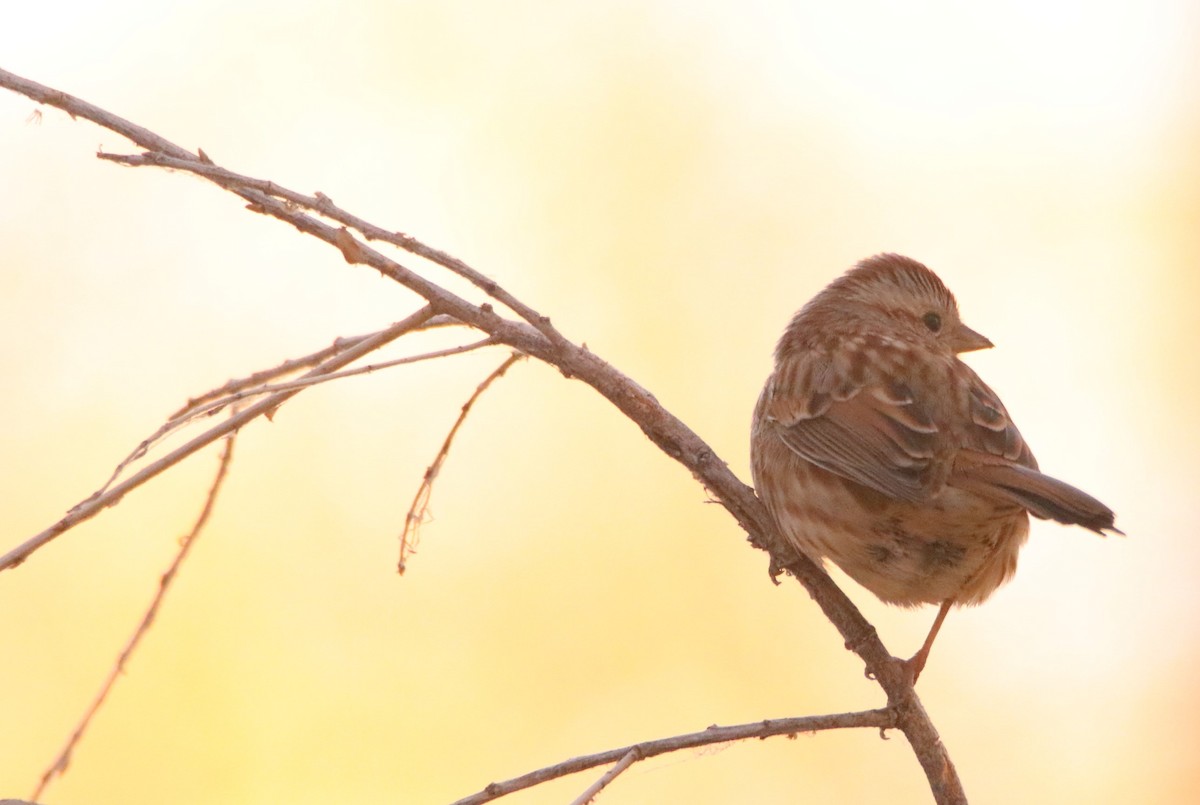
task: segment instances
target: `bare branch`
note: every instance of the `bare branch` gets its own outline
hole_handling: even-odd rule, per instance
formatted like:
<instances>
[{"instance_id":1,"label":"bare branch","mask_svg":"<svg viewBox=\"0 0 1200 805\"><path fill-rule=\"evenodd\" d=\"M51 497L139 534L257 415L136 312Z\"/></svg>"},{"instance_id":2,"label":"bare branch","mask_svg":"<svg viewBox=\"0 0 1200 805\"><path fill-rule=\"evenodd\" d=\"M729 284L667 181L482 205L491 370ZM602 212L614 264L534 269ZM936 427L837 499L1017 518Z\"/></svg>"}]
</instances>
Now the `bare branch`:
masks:
<instances>
[{"instance_id":1,"label":"bare branch","mask_svg":"<svg viewBox=\"0 0 1200 805\"><path fill-rule=\"evenodd\" d=\"M116 485L95 494L73 507L66 516L50 527L0 557L0 571L16 567L35 551L66 531L98 514L102 510L119 502L125 495L215 440L234 432L257 417L265 415L269 417L287 400L299 393L303 389L293 389L275 393L233 416L225 422L208 430ZM398 324L369 338L329 359L312 370L305 376L315 376L330 373L379 348L432 317L431 307L426 306Z\"/></svg>"},{"instance_id":2,"label":"bare branch","mask_svg":"<svg viewBox=\"0 0 1200 805\"><path fill-rule=\"evenodd\" d=\"M409 556L415 553L419 540L419 530L426 517L433 484L448 454L453 440L474 404L493 382L503 376L511 366L524 357L519 353L514 353L480 383L467 401L461 408L460 414L451 428L433 462L427 469L406 517L400 540L400 552L398 562L398 573L404 574Z\"/></svg>"},{"instance_id":3,"label":"bare branch","mask_svg":"<svg viewBox=\"0 0 1200 805\"><path fill-rule=\"evenodd\" d=\"M402 358L345 371L295 380L287 383L269 384L265 381L315 365L347 349L354 348L368 339L386 335L392 328L386 328L373 334L337 339L331 346L302 357L288 360L273 368L256 372L245 378L232 379L221 387L192 398L153 434L145 439L124 459L118 464L107 481L96 494L104 494L131 464L145 456L151 447L201 416L211 416L232 403L253 396L280 391L303 388L361 374L371 373L396 366L460 354L498 343L490 337L469 344ZM391 327L404 327L404 333L428 329L431 323L427 322L425 326L410 328L402 322ZM444 326L453 321L445 317L433 317L443 319L436 326Z\"/></svg>"},{"instance_id":4,"label":"bare branch","mask_svg":"<svg viewBox=\"0 0 1200 805\"><path fill-rule=\"evenodd\" d=\"M75 748L120 676L124 673L127 663L154 621L165 597L177 573L209 519L231 464L236 432L225 436L225 445L220 455L218 470L208 492L200 514L189 533L182 537L179 549L169 567L160 578L159 587L141 621L119 655L97 695L54 760L44 772L30 798L35 801L39 799L52 779L66 772Z\"/></svg>"},{"instance_id":5,"label":"bare branch","mask_svg":"<svg viewBox=\"0 0 1200 805\"><path fill-rule=\"evenodd\" d=\"M293 191L268 180L261 180L235 173L211 163L152 151L135 155L97 154L102 159L133 167L155 166L186 171L212 179L220 184L251 188L307 209L361 232L367 240L382 240L444 267L467 280L510 309L558 346L568 346L566 339L550 325L550 320L520 301L497 284L463 262L441 250L429 247L411 236L382 229L337 207L329 197L320 192L310 196ZM342 239L338 246L349 252L347 262L360 262L353 240Z\"/></svg>"},{"instance_id":6,"label":"bare branch","mask_svg":"<svg viewBox=\"0 0 1200 805\"><path fill-rule=\"evenodd\" d=\"M578 797L570 805L587 805L592 802L596 795L627 769L629 768L642 757L638 748L634 747L622 757L620 761L604 773L596 782L591 785Z\"/></svg>"},{"instance_id":7,"label":"bare branch","mask_svg":"<svg viewBox=\"0 0 1200 805\"><path fill-rule=\"evenodd\" d=\"M289 359L274 367L256 372L244 378L235 378L228 381L223 385L188 400L183 407L171 415L168 425L172 422L192 413L201 406L215 399L235 394L248 388L257 387L277 378L286 376L318 364L328 358L360 343L367 338L377 333L367 335L337 338L330 346L301 357Z\"/></svg>"},{"instance_id":8,"label":"bare branch","mask_svg":"<svg viewBox=\"0 0 1200 805\"><path fill-rule=\"evenodd\" d=\"M431 313L448 315L495 337L499 341L556 367L565 375L587 383L633 421L664 452L687 468L748 532L752 545L771 553L773 574L786 570L799 580L843 636L846 645L863 659L868 674L884 688L897 725L910 741L938 803L961 803L966 801L952 762L913 689L912 680L903 663L890 655L873 629L849 599L818 566L793 551L780 537L764 506L702 439L666 409L646 390L582 346L568 342L550 327L548 320L524 306L512 307L525 321L513 321L496 314L490 303L475 305L356 240L345 228L333 227L297 210L298 204L267 193L256 181L225 172L206 177L247 201L250 211L270 215L330 244L351 262L368 265L426 299ZM72 96L0 70L0 85L115 131L145 149L191 164L213 164L203 153L194 155L149 131ZM47 531L0 558L0 569L11 567L77 521L94 515L100 502L91 499ZM130 489L166 468L156 463L109 492L102 505L111 505ZM446 266L459 261L435 259L442 254L407 236L393 236L405 242L401 247ZM513 299L501 288L472 269L464 275L496 300ZM270 397L244 412L272 410ZM376 230L347 223L372 235Z\"/></svg>"},{"instance_id":9,"label":"bare branch","mask_svg":"<svg viewBox=\"0 0 1200 805\"><path fill-rule=\"evenodd\" d=\"M491 783L482 791L454 802L453 805L480 805L546 781L622 760L631 754L638 760L681 750L754 738L761 739L783 735L792 736L826 730L865 727L883 729L895 727L894 714L889 708L858 712L768 720L724 727L711 726L702 731L655 740L570 759L503 782Z\"/></svg>"},{"instance_id":10,"label":"bare branch","mask_svg":"<svg viewBox=\"0 0 1200 805\"><path fill-rule=\"evenodd\" d=\"M542 330L549 328L548 319L522 306L526 316L539 322L539 327L506 320L495 313L490 304L474 305L394 261L359 243L342 230L328 225L298 211L300 204L271 195L258 188L266 186L261 179L231 178L239 175L226 171L205 177L249 202L250 211L273 216L291 224L301 231L319 238L338 249L344 255L353 254L356 262L367 264L425 298L433 306L435 314L446 314L491 334L500 336L504 342L531 354L553 355L555 344L566 344L565 339L548 336ZM80 99L0 69L0 87L5 87L45 104L62 109L74 118L84 118L125 137L142 148L181 160L189 166L214 164L204 153L193 154L151 131ZM472 269L471 273L485 291L491 286L498 294L503 291Z\"/></svg>"},{"instance_id":11,"label":"bare branch","mask_svg":"<svg viewBox=\"0 0 1200 805\"><path fill-rule=\"evenodd\" d=\"M244 378L231 379L222 386L190 399L184 406L170 416L171 421L179 419L205 403L218 398L233 395L248 388L259 386L279 377L286 376L318 364L332 356L357 345L367 339L386 331L386 329L360 336L339 337L329 346L308 355L287 360L275 367L254 373ZM411 328L408 332L415 332L463 324L449 316L434 316L420 326ZM405 362L424 359L419 357ZM376 365L377 370L384 365Z\"/></svg>"},{"instance_id":12,"label":"bare branch","mask_svg":"<svg viewBox=\"0 0 1200 805\"><path fill-rule=\"evenodd\" d=\"M173 427L179 427L199 417L211 415L231 404L253 396L281 391L306 388L354 376L372 373L397 366L458 355L496 344L497 339L489 337L464 345L408 356L352 369L278 383L243 389L197 407L185 417L178 418L167 424Z\"/></svg>"},{"instance_id":13,"label":"bare branch","mask_svg":"<svg viewBox=\"0 0 1200 805\"><path fill-rule=\"evenodd\" d=\"M376 334L336 339L332 345L309 355L294 359L290 359L273 368L254 373L246 378L232 379L221 387L192 398L157 430L143 441L116 466L106 483L95 494L100 495L107 491L131 464L144 457L153 446L203 413L215 413L244 389L262 384L271 379L302 370L361 343ZM206 402L229 395L230 399L218 406L205 406Z\"/></svg>"}]
</instances>

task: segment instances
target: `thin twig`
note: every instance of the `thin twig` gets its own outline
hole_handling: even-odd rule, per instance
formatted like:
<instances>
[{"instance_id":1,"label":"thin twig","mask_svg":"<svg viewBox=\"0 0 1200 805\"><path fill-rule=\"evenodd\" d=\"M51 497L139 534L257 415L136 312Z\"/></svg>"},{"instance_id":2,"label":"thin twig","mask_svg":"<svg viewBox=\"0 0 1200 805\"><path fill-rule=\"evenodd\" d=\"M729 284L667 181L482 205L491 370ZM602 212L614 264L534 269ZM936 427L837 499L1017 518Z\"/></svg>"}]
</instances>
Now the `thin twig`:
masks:
<instances>
[{"instance_id":1,"label":"thin twig","mask_svg":"<svg viewBox=\"0 0 1200 805\"><path fill-rule=\"evenodd\" d=\"M501 338L505 343L530 354L557 354L568 344L561 336L553 338L542 331L549 328L549 320L524 306L525 315L537 321L540 326L507 320L495 313L490 304L475 305L374 250L359 243L344 229L332 227L300 211L301 204L274 196L259 188L267 185L261 180L232 178L238 174L227 172L205 176L211 181L249 202L247 209L257 213L270 215L334 246L348 259L368 265L423 297L433 306L435 314L446 315ZM153 132L79 98L0 69L0 85L41 103L61 109L73 118L87 119L122 136L150 152L163 154L191 164L214 164L202 151L194 154ZM485 278L480 281L487 286L496 285ZM483 277L472 269L473 276Z\"/></svg>"},{"instance_id":2,"label":"thin twig","mask_svg":"<svg viewBox=\"0 0 1200 805\"><path fill-rule=\"evenodd\" d=\"M213 400L231 395L248 388L257 387L277 378L293 374L316 365L332 356L356 345L376 333L366 335L338 338L330 345L320 350L301 357L288 359L274 367L256 372L242 378L231 379L221 386L187 400L184 406L170 416L167 425L192 413L201 406Z\"/></svg>"},{"instance_id":3,"label":"thin twig","mask_svg":"<svg viewBox=\"0 0 1200 805\"><path fill-rule=\"evenodd\" d=\"M621 760L633 751L638 760L681 750L754 738L761 739L783 735L794 736L798 734L834 729L855 728L877 728L882 730L895 727L894 714L889 708L866 711L769 720L725 727L711 726L702 731L639 743L567 760L506 781L491 783L481 791L457 801L452 805L479 805L544 782Z\"/></svg>"},{"instance_id":4,"label":"thin twig","mask_svg":"<svg viewBox=\"0 0 1200 805\"><path fill-rule=\"evenodd\" d=\"M254 373L246 378L232 379L221 387L192 398L151 435L138 444L132 452L119 462L106 482L94 495L102 495L111 487L130 465L144 457L154 445L182 427L196 416L196 410L210 400L233 394L248 387L313 366L347 349L352 348L378 333L337 339L331 346L305 356L287 360L273 368ZM206 409L215 413L217 409Z\"/></svg>"},{"instance_id":5,"label":"thin twig","mask_svg":"<svg viewBox=\"0 0 1200 805\"><path fill-rule=\"evenodd\" d=\"M219 466L200 513L192 528L180 541L179 549L169 567L161 576L158 588L140 622L117 659L93 701L54 760L44 772L30 799L37 801L53 778L66 773L74 750L79 743L94 717L106 700L117 680L124 672L130 658L152 625L177 573L209 519L231 463L237 433L233 432L225 437L225 444L219 457Z\"/></svg>"},{"instance_id":6,"label":"thin twig","mask_svg":"<svg viewBox=\"0 0 1200 805\"><path fill-rule=\"evenodd\" d=\"M398 573L403 574L407 567L408 558L415 552L419 541L419 527L425 520L432 491L432 485L447 457L454 438L474 404L493 382L503 376L510 367L525 356L519 353L513 353L481 382L461 409L460 414L451 428L432 464L428 467L406 516L400 539L400 550L398 562Z\"/></svg>"},{"instance_id":7,"label":"thin twig","mask_svg":"<svg viewBox=\"0 0 1200 805\"><path fill-rule=\"evenodd\" d=\"M199 417L211 415L231 404L253 396L289 390L306 388L359 375L372 373L397 366L458 355L499 343L494 337L489 337L464 345L413 355L324 375L304 378L239 390L221 398L213 400L196 408L184 417L172 421L175 427L181 426Z\"/></svg>"},{"instance_id":8,"label":"thin twig","mask_svg":"<svg viewBox=\"0 0 1200 805\"><path fill-rule=\"evenodd\" d=\"M464 278L510 309L558 346L565 346L569 343L551 324L549 319L519 300L496 283L460 260L441 250L428 246L410 235L388 231L357 217L335 205L329 197L319 192L312 196L296 192L271 181L242 175L208 162L151 151L143 154L126 155L102 153L97 155L102 159L133 167L154 166L190 172L216 181L251 188L310 210L362 233L367 240L382 240L438 264Z\"/></svg>"},{"instance_id":9,"label":"thin twig","mask_svg":"<svg viewBox=\"0 0 1200 805\"><path fill-rule=\"evenodd\" d=\"M346 349L352 348L366 339L387 331L382 330L370 334L348 337L339 337L330 346L304 356L287 360L275 367L257 372L243 378L230 379L222 386L190 399L183 407L171 415L170 421L178 420L200 406L212 400L236 394L245 389L262 385L276 378L292 374L315 365ZM407 331L412 332L429 330L435 328L463 324L449 316L434 316L422 325Z\"/></svg>"},{"instance_id":10,"label":"thin twig","mask_svg":"<svg viewBox=\"0 0 1200 805\"><path fill-rule=\"evenodd\" d=\"M592 802L596 795L614 780L634 763L642 758L638 747L633 747L616 764L609 769L596 781L591 785L578 797L570 805L587 805Z\"/></svg>"},{"instance_id":11,"label":"thin twig","mask_svg":"<svg viewBox=\"0 0 1200 805\"><path fill-rule=\"evenodd\" d=\"M0 570L10 569L22 563L31 554L66 531L98 514L102 510L119 502L125 495L215 440L235 431L259 416L270 416L287 400L299 393L303 389L294 389L273 394L241 411L225 422L206 431L102 493L97 493L73 507L67 515L51 526L0 557ZM426 306L396 325L334 356L309 372L307 376L316 376L332 372L383 346L406 332L405 323L412 324L409 328L418 326L433 315L430 307Z\"/></svg>"},{"instance_id":12,"label":"thin twig","mask_svg":"<svg viewBox=\"0 0 1200 805\"><path fill-rule=\"evenodd\" d=\"M104 494L129 466L146 455L152 446L199 418L214 415L230 404L254 396L281 391L304 388L348 377L371 373L392 367L461 354L497 343L493 336L469 344L397 359L344 371L304 378L282 383L268 384L267 380L289 374L317 364L333 355L358 346L370 338L385 337L395 327L405 328L404 333L414 332L428 327L409 328L402 322L368 335L338 339L329 347L302 357L288 360L273 368L254 373L248 377L230 380L221 387L192 398L153 434L145 439L117 465L107 481L96 494Z\"/></svg>"}]
</instances>

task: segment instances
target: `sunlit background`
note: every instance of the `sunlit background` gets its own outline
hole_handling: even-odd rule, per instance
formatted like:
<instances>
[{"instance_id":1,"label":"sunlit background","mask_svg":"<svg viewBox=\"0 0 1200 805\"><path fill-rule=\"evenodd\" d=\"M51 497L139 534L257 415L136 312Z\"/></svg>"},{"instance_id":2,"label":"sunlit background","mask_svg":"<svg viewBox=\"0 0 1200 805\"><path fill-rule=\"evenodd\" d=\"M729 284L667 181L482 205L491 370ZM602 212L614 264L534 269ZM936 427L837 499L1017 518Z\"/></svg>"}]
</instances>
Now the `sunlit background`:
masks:
<instances>
[{"instance_id":1,"label":"sunlit background","mask_svg":"<svg viewBox=\"0 0 1200 805\"><path fill-rule=\"evenodd\" d=\"M1037 522L1018 575L982 608L952 614L918 687L974 802L1186 802L1197 796L1196 719L1200 715L1199 468L1200 14L1193 2L843 3L234 2L191 4L111 0L9 8L0 37L0 67L89 100L238 171L316 192L389 229L407 231L472 263L651 390L748 480L747 422L778 334L792 311L855 260L888 249L926 261L956 293L967 322L999 345L969 360L1005 401L1045 468L1111 504L1127 539ZM395 575L398 532L417 484L468 394L506 354L499 350L365 376L309 392L242 434L225 495L152 630L46 803L450 802L490 783L577 755L720 724L882 706L882 695L797 583L770 584L765 558L687 474L590 389L532 361L517 366L484 397L465 426L434 492L433 515L406 576ZM4 552L50 524L105 481L115 464L192 394L399 319L419 306L411 294L194 177L98 162L94 151L132 151L119 136L0 91L0 522ZM146 606L217 465L213 451L190 461L0 577L0 796L27 796L79 718ZM626 772L602 797L608 803L929 802L930 794L906 741L866 731L754 742L654 759ZM918 647L934 612L891 610L845 582L895 654ZM594 771L511 797L512 803L567 803L600 774Z\"/></svg>"}]
</instances>

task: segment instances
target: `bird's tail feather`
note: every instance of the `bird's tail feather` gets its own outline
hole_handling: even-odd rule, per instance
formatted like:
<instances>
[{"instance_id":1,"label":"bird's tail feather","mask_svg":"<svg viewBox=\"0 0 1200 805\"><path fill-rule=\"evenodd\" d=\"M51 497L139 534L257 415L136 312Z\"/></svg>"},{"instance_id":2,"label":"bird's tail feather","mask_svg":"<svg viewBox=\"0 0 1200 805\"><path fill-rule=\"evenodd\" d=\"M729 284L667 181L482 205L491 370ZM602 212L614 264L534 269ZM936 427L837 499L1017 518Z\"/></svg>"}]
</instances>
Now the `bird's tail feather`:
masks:
<instances>
[{"instance_id":1,"label":"bird's tail feather","mask_svg":"<svg viewBox=\"0 0 1200 805\"><path fill-rule=\"evenodd\" d=\"M961 453L949 481L952 486L971 491L986 497L1003 500L1019 505L1037 517L1067 524L1077 524L1103 535L1105 531L1123 534L1114 524L1114 512L1103 503L1077 488L1030 468L1007 462L999 462L983 456L972 457Z\"/></svg>"}]
</instances>

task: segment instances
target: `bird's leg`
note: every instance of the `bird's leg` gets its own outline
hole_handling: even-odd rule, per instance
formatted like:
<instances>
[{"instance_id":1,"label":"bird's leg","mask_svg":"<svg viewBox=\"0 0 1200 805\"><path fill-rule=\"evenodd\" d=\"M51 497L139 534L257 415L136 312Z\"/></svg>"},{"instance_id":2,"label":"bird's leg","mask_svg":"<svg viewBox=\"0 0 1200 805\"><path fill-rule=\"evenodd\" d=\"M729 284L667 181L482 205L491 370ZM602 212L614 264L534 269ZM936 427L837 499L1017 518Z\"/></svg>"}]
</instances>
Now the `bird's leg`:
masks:
<instances>
[{"instance_id":1,"label":"bird's leg","mask_svg":"<svg viewBox=\"0 0 1200 805\"><path fill-rule=\"evenodd\" d=\"M912 674L912 678L914 685L925 665L933 643L949 610L953 603L953 599L946 599L941 605L930 631L922 646L916 654L904 663Z\"/></svg>"}]
</instances>

